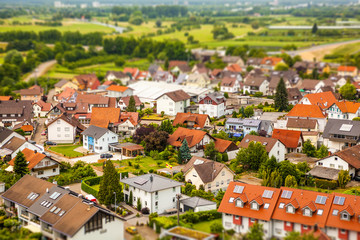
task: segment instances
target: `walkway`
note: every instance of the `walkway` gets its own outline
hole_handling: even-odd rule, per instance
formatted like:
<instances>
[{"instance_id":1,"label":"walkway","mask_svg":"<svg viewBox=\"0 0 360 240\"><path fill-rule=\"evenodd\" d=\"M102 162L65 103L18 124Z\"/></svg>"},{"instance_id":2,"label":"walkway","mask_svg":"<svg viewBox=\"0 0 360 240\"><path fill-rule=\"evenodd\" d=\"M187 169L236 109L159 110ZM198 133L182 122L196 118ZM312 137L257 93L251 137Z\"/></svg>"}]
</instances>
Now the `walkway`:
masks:
<instances>
[{"instance_id":1,"label":"walkway","mask_svg":"<svg viewBox=\"0 0 360 240\"><path fill-rule=\"evenodd\" d=\"M26 82L30 81L31 78L34 78L39 77L45 74L50 68L56 64L56 60L52 60L42 63L36 67L36 68L31 74L27 76L24 80Z\"/></svg>"}]
</instances>

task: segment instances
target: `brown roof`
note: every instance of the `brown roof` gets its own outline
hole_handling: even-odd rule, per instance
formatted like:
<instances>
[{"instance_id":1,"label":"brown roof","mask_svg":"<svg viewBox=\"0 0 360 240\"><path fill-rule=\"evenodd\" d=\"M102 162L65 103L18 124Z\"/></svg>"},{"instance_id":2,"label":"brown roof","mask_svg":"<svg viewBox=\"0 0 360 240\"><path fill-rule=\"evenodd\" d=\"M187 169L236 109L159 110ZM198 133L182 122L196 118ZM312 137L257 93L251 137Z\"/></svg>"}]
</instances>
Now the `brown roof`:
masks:
<instances>
[{"instance_id":1,"label":"brown roof","mask_svg":"<svg viewBox=\"0 0 360 240\"><path fill-rule=\"evenodd\" d=\"M278 139L259 136L247 134L242 140L238 146L241 148L248 148L249 144L252 142L256 143L260 143L265 146L266 151L269 153L278 140Z\"/></svg>"},{"instance_id":2,"label":"brown roof","mask_svg":"<svg viewBox=\"0 0 360 240\"><path fill-rule=\"evenodd\" d=\"M189 129L181 127L180 127L176 129L176 130L173 134L169 136L168 141L169 144L176 147L180 147L181 146L184 139L186 138L187 141L190 148L195 146L197 143L198 145L207 133L203 131L199 130Z\"/></svg>"},{"instance_id":3,"label":"brown roof","mask_svg":"<svg viewBox=\"0 0 360 240\"><path fill-rule=\"evenodd\" d=\"M90 125L93 125L104 128L108 128L109 123L116 123L120 122L121 109L119 108L99 108L96 107L92 108L92 113L91 118Z\"/></svg>"},{"instance_id":4,"label":"brown roof","mask_svg":"<svg viewBox=\"0 0 360 240\"><path fill-rule=\"evenodd\" d=\"M6 148L10 150L14 151L16 150L26 142L24 139L21 139L16 137L12 137L2 148Z\"/></svg>"},{"instance_id":5,"label":"brown roof","mask_svg":"<svg viewBox=\"0 0 360 240\"><path fill-rule=\"evenodd\" d=\"M316 178L326 179L331 180L338 180L338 174L340 171L340 169L329 168L321 166L316 165L306 174L309 175L310 175Z\"/></svg>"},{"instance_id":6,"label":"brown roof","mask_svg":"<svg viewBox=\"0 0 360 240\"><path fill-rule=\"evenodd\" d=\"M190 97L187 93L182 90L175 90L177 91L169 92L168 92L164 94L157 98L163 97L161 96L166 95L170 98L175 102L183 101L189 99L190 99Z\"/></svg>"},{"instance_id":7,"label":"brown roof","mask_svg":"<svg viewBox=\"0 0 360 240\"><path fill-rule=\"evenodd\" d=\"M84 85L85 87L86 88L97 89L98 86L100 86L100 83L96 75L97 74L82 74L84 75L79 75L74 77L78 82L80 85Z\"/></svg>"},{"instance_id":8,"label":"brown roof","mask_svg":"<svg viewBox=\"0 0 360 240\"><path fill-rule=\"evenodd\" d=\"M38 101L34 103L35 106L35 104L40 106L42 111L47 111L47 112L51 110L52 106L52 105L51 103L47 103L41 100Z\"/></svg>"},{"instance_id":9,"label":"brown roof","mask_svg":"<svg viewBox=\"0 0 360 240\"><path fill-rule=\"evenodd\" d=\"M55 185L51 183L29 175L25 175L18 181L9 189L2 195L2 198L14 201L20 205L27 207L29 207L46 192L47 189L49 189ZM36 193L40 195L40 196L33 200L28 199L29 194L33 192L33 186L36 186L36 191L33 193Z\"/></svg>"},{"instance_id":10,"label":"brown roof","mask_svg":"<svg viewBox=\"0 0 360 240\"><path fill-rule=\"evenodd\" d=\"M321 82L320 80L310 79L304 79L302 82L300 89L304 89L315 90L316 85L320 83Z\"/></svg>"},{"instance_id":11,"label":"brown roof","mask_svg":"<svg viewBox=\"0 0 360 240\"><path fill-rule=\"evenodd\" d=\"M34 152L34 151L27 148L26 148L22 150L22 154L23 153L25 158L28 163L28 166L29 170L33 169L38 163L46 157L47 156L43 154L38 152ZM8 163L12 166L14 166L15 158L17 157L15 157Z\"/></svg>"},{"instance_id":12,"label":"brown roof","mask_svg":"<svg viewBox=\"0 0 360 240\"><path fill-rule=\"evenodd\" d=\"M125 96L127 97L123 97L119 100L122 101L127 107L129 104L129 103L131 96ZM135 102L135 106L140 106L142 103L138 96L137 95L133 95Z\"/></svg>"},{"instance_id":13,"label":"brown roof","mask_svg":"<svg viewBox=\"0 0 360 240\"><path fill-rule=\"evenodd\" d=\"M76 99L76 102L79 103L95 104L110 105L110 102L112 98L101 95L95 94L93 94L79 93Z\"/></svg>"},{"instance_id":14,"label":"brown roof","mask_svg":"<svg viewBox=\"0 0 360 240\"><path fill-rule=\"evenodd\" d=\"M287 90L288 96L288 100L291 101L296 100L300 100L302 97L302 95L299 89L297 88L288 88Z\"/></svg>"},{"instance_id":15,"label":"brown roof","mask_svg":"<svg viewBox=\"0 0 360 240\"><path fill-rule=\"evenodd\" d=\"M43 90L40 86L36 85L33 86L27 89L22 89L18 91L19 94L23 96L30 95L42 95L43 91Z\"/></svg>"},{"instance_id":16,"label":"brown roof","mask_svg":"<svg viewBox=\"0 0 360 240\"><path fill-rule=\"evenodd\" d=\"M355 168L358 169L360 168L360 145L356 145L354 146L349 148L345 148L347 149L335 153L334 155L338 156L339 157Z\"/></svg>"},{"instance_id":17,"label":"brown roof","mask_svg":"<svg viewBox=\"0 0 360 240\"><path fill-rule=\"evenodd\" d=\"M61 114L61 115L54 119L50 122L49 122L48 126L60 119L63 120L73 126L78 128L78 130L82 131L86 129L86 127L81 124L75 117L70 116L65 113Z\"/></svg>"},{"instance_id":18,"label":"brown roof","mask_svg":"<svg viewBox=\"0 0 360 240\"><path fill-rule=\"evenodd\" d=\"M173 122L173 126L175 126L179 124L185 124L188 122L195 122L195 123L194 127L196 128L197 127L204 128L205 124L208 118L210 123L210 119L208 115L206 114L196 114L192 113L188 112L190 113L177 113L177 114Z\"/></svg>"},{"instance_id":19,"label":"brown roof","mask_svg":"<svg viewBox=\"0 0 360 240\"><path fill-rule=\"evenodd\" d=\"M76 90L68 87L66 87L62 92L56 95L59 102L60 101L66 101L76 93Z\"/></svg>"},{"instance_id":20,"label":"brown roof","mask_svg":"<svg viewBox=\"0 0 360 240\"><path fill-rule=\"evenodd\" d=\"M233 87L235 85L236 79L237 78L229 77L224 77L221 82L221 86L228 87Z\"/></svg>"},{"instance_id":21,"label":"brown roof","mask_svg":"<svg viewBox=\"0 0 360 240\"><path fill-rule=\"evenodd\" d=\"M238 148L235 143L234 143L231 141L218 138L215 138L215 149L221 153L223 153L229 151L237 150Z\"/></svg>"},{"instance_id":22,"label":"brown roof","mask_svg":"<svg viewBox=\"0 0 360 240\"><path fill-rule=\"evenodd\" d=\"M249 86L251 86L260 87L261 85L264 81L268 81L268 77L264 76L256 76L254 77L250 76L246 78L244 85Z\"/></svg>"},{"instance_id":23,"label":"brown roof","mask_svg":"<svg viewBox=\"0 0 360 240\"><path fill-rule=\"evenodd\" d=\"M114 75L116 79L128 78L130 79L129 75L128 75L125 73L121 71L107 71L106 76L105 74L105 79L107 79L109 75Z\"/></svg>"},{"instance_id":24,"label":"brown roof","mask_svg":"<svg viewBox=\"0 0 360 240\"><path fill-rule=\"evenodd\" d=\"M288 118L287 124L286 127L289 128L301 128L314 129L316 128L317 120L311 119L303 119L297 118L299 119L293 118Z\"/></svg>"},{"instance_id":25,"label":"brown roof","mask_svg":"<svg viewBox=\"0 0 360 240\"><path fill-rule=\"evenodd\" d=\"M33 112L32 101L26 100L12 100L8 101L1 101L0 104L0 120L5 119L15 119L18 121L22 121L27 120L25 121L31 122L31 121L33 117ZM3 118L2 114L7 114L8 116ZM15 118L8 115L11 114L15 114ZM20 114L20 116L17 115Z\"/></svg>"}]
</instances>

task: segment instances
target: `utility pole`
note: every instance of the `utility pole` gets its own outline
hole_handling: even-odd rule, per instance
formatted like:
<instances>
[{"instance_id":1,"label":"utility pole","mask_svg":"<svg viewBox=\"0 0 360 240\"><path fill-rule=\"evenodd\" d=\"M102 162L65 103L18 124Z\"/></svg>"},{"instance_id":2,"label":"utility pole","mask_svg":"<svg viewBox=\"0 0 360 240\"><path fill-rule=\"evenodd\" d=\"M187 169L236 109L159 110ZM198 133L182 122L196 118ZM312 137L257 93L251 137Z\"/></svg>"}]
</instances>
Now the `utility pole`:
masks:
<instances>
[{"instance_id":1,"label":"utility pole","mask_svg":"<svg viewBox=\"0 0 360 240\"><path fill-rule=\"evenodd\" d=\"M181 194L176 194L177 202L177 225L180 226L179 222L179 218L180 206L180 202Z\"/></svg>"}]
</instances>

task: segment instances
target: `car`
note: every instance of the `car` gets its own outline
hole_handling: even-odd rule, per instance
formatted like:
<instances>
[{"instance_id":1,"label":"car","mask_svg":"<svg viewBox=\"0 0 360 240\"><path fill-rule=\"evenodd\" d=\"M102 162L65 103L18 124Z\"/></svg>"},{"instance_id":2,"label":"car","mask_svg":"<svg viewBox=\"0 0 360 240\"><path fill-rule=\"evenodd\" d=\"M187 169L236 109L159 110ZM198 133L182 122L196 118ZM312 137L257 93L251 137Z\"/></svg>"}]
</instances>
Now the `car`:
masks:
<instances>
[{"instance_id":1,"label":"car","mask_svg":"<svg viewBox=\"0 0 360 240\"><path fill-rule=\"evenodd\" d=\"M46 135L46 131L44 131L46 130L42 131L41 135L44 135L42 136Z\"/></svg>"},{"instance_id":2,"label":"car","mask_svg":"<svg viewBox=\"0 0 360 240\"><path fill-rule=\"evenodd\" d=\"M356 181L360 181L360 176L355 176L354 179Z\"/></svg>"},{"instance_id":3,"label":"car","mask_svg":"<svg viewBox=\"0 0 360 240\"><path fill-rule=\"evenodd\" d=\"M46 141L45 144L51 146L57 145L57 143L49 141Z\"/></svg>"},{"instance_id":4,"label":"car","mask_svg":"<svg viewBox=\"0 0 360 240\"><path fill-rule=\"evenodd\" d=\"M101 154L100 157L100 158L105 159L103 158L108 159L109 159L113 157L113 155L108 153L103 153L105 154Z\"/></svg>"},{"instance_id":5,"label":"car","mask_svg":"<svg viewBox=\"0 0 360 240\"><path fill-rule=\"evenodd\" d=\"M28 142L32 144L36 144L36 142L32 140L28 140Z\"/></svg>"},{"instance_id":6,"label":"car","mask_svg":"<svg viewBox=\"0 0 360 240\"><path fill-rule=\"evenodd\" d=\"M126 230L128 233L133 234L134 234L134 235L138 233L138 229L137 231L136 227L132 226L128 227L127 226Z\"/></svg>"},{"instance_id":7,"label":"car","mask_svg":"<svg viewBox=\"0 0 360 240\"><path fill-rule=\"evenodd\" d=\"M95 203L97 203L97 199L92 195L90 194L85 196L86 199L91 201Z\"/></svg>"}]
</instances>

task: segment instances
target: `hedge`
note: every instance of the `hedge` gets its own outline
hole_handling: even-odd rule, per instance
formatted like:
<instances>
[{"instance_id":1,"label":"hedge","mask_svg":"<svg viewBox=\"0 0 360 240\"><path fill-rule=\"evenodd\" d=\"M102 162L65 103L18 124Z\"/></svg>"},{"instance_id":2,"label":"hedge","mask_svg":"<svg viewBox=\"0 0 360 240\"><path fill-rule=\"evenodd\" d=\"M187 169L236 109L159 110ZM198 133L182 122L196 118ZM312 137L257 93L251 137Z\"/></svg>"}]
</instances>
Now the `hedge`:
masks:
<instances>
[{"instance_id":1,"label":"hedge","mask_svg":"<svg viewBox=\"0 0 360 240\"><path fill-rule=\"evenodd\" d=\"M81 182L81 189L85 192L92 195L96 198L97 198L98 194L98 190L97 190L91 187L94 185L99 185L102 178L102 176L97 176L99 177L94 177L86 179Z\"/></svg>"},{"instance_id":2,"label":"hedge","mask_svg":"<svg viewBox=\"0 0 360 240\"><path fill-rule=\"evenodd\" d=\"M317 188L328 189L333 190L337 188L338 186L338 185L337 181L333 180L332 181L321 179L315 179L315 183Z\"/></svg>"}]
</instances>

